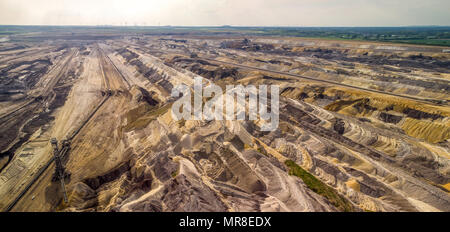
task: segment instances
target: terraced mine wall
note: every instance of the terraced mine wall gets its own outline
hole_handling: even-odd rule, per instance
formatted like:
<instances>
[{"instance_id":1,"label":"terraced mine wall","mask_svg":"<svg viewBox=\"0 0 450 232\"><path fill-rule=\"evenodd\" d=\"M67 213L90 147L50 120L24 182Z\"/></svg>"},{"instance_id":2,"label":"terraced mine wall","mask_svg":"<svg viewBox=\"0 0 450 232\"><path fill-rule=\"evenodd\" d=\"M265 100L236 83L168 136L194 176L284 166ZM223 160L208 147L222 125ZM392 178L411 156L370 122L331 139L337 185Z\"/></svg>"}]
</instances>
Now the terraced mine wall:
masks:
<instances>
[{"instance_id":1,"label":"terraced mine wall","mask_svg":"<svg viewBox=\"0 0 450 232\"><path fill-rule=\"evenodd\" d=\"M53 156L34 176L26 186L12 202L5 210L7 212L11 211L17 203L28 191L32 186L53 163L55 160ZM66 142L71 143L71 142L80 132L92 118L96 113L104 104L104 103L109 99L110 95L106 95L102 100L89 115L85 120L83 123L81 123L79 127L75 129L73 133L69 136L67 138ZM63 151L60 155L61 159L65 159L68 154L69 150L70 149L65 147L64 146Z\"/></svg>"}]
</instances>

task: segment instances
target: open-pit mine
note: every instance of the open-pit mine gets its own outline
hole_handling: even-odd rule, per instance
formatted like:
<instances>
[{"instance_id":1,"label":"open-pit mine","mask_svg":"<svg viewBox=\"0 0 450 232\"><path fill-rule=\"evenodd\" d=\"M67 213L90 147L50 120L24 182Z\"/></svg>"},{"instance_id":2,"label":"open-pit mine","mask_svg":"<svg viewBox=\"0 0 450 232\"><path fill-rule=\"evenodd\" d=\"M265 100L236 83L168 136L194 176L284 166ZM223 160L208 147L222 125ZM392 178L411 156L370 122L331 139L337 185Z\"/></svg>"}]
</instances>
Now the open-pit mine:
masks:
<instances>
[{"instance_id":1,"label":"open-pit mine","mask_svg":"<svg viewBox=\"0 0 450 232\"><path fill-rule=\"evenodd\" d=\"M446 47L358 41L218 33L151 33L79 28L70 33L61 30L36 32L10 36L0 42L0 211L128 212L132 211L235 212L261 212L410 211L450 211L450 54ZM279 127L273 131L261 131L262 120L178 120L173 120L172 106L177 99L172 96L172 89L181 84L191 87L198 76L223 88L227 85L279 85Z\"/></svg>"}]
</instances>

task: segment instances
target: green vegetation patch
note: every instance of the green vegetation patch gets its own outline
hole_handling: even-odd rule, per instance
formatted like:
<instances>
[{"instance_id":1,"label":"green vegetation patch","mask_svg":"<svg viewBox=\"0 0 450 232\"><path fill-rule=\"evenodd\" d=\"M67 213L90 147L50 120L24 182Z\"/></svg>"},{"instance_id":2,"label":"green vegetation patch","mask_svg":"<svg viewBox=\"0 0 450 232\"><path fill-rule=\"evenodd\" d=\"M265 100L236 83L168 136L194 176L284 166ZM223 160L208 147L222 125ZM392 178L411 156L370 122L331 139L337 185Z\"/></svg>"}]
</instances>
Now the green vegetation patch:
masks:
<instances>
[{"instance_id":1,"label":"green vegetation patch","mask_svg":"<svg viewBox=\"0 0 450 232\"><path fill-rule=\"evenodd\" d=\"M155 110L150 112L149 115L152 116L158 117L166 113L171 109L172 105L172 103L168 104L167 104Z\"/></svg>"},{"instance_id":2,"label":"green vegetation patch","mask_svg":"<svg viewBox=\"0 0 450 232\"><path fill-rule=\"evenodd\" d=\"M142 117L137 120L127 124L124 129L128 132L133 130L137 130L145 128L148 124L154 120L156 119L153 117Z\"/></svg>"},{"instance_id":3,"label":"green vegetation patch","mask_svg":"<svg viewBox=\"0 0 450 232\"><path fill-rule=\"evenodd\" d=\"M156 109L154 109L154 107L147 105L142 105L134 109L129 111L126 116L127 118L127 124L123 129L128 132L133 130L137 130L145 128L146 126L158 117L164 114L170 109L172 104L168 104L166 105Z\"/></svg>"},{"instance_id":4,"label":"green vegetation patch","mask_svg":"<svg viewBox=\"0 0 450 232\"><path fill-rule=\"evenodd\" d=\"M450 39L421 39L417 40L394 40L389 42L393 42L400 43L413 44L422 45L441 46L450 46Z\"/></svg>"},{"instance_id":5,"label":"green vegetation patch","mask_svg":"<svg viewBox=\"0 0 450 232\"><path fill-rule=\"evenodd\" d=\"M141 104L141 105L129 111L126 115L127 121L130 122L136 121L139 118L143 116L148 112L154 109L152 108L155 108L147 104Z\"/></svg>"},{"instance_id":6,"label":"green vegetation patch","mask_svg":"<svg viewBox=\"0 0 450 232\"><path fill-rule=\"evenodd\" d=\"M178 170L171 173L172 178L176 178L178 176L179 172Z\"/></svg>"},{"instance_id":7,"label":"green vegetation patch","mask_svg":"<svg viewBox=\"0 0 450 232\"><path fill-rule=\"evenodd\" d=\"M302 168L293 161L288 159L285 163L289 169L289 175L297 176L302 179L305 184L312 190L316 193L326 198L333 205L340 210L345 212L349 212L353 211L353 207L351 203L345 198L339 195L337 191L325 184L319 180L311 174Z\"/></svg>"}]
</instances>

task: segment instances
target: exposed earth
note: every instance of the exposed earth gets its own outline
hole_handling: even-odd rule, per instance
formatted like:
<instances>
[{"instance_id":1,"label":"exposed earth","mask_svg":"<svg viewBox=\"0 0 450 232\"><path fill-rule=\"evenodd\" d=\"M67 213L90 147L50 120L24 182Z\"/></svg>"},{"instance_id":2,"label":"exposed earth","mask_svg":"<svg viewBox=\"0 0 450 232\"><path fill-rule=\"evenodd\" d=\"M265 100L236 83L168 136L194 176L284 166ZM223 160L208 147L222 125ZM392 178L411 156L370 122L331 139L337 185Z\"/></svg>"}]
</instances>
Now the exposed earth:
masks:
<instances>
[{"instance_id":1,"label":"exposed earth","mask_svg":"<svg viewBox=\"0 0 450 232\"><path fill-rule=\"evenodd\" d=\"M170 35L94 34L90 32L74 34L25 34L0 43L0 211L189 211L270 211L450 211L450 53L443 47L283 37L203 34ZM266 85L275 84L280 86L280 125L275 132L260 131L261 121L217 121L173 120L171 89L180 84L191 86L196 75L215 85ZM51 138L56 138L64 151L62 161L66 175L64 180L68 203L63 201L63 190L55 174Z\"/></svg>"}]
</instances>

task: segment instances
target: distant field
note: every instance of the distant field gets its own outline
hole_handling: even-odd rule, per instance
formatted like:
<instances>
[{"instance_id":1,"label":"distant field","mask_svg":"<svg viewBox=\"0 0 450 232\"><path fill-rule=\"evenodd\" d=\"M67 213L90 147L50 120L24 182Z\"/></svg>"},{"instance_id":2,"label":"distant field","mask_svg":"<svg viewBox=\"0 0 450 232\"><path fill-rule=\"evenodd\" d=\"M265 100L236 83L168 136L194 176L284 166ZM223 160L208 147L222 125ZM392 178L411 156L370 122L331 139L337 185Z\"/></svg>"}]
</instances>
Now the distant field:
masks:
<instances>
[{"instance_id":1,"label":"distant field","mask_svg":"<svg viewBox=\"0 0 450 232\"><path fill-rule=\"evenodd\" d=\"M8 36L16 33L17 32L7 31L1 31L0 29L0 37Z\"/></svg>"},{"instance_id":2,"label":"distant field","mask_svg":"<svg viewBox=\"0 0 450 232\"><path fill-rule=\"evenodd\" d=\"M105 26L24 26L0 26L0 36L4 36L32 32L49 32L72 33L84 33L88 32L93 33L130 34L130 33L148 35L182 35L187 34L210 35L226 34L227 35L238 35L281 36L294 37L317 38L345 40L372 41L423 45L444 46L450 46L450 27L446 26L414 27L233 27L229 26L217 27L173 27L169 26L159 27L147 27L133 26L127 27Z\"/></svg>"},{"instance_id":3,"label":"distant field","mask_svg":"<svg viewBox=\"0 0 450 232\"><path fill-rule=\"evenodd\" d=\"M430 39L418 40L411 39L413 40L404 40L406 41L400 40L392 41L390 42L405 43L411 44L426 45L443 46L450 46L450 39L434 40Z\"/></svg>"},{"instance_id":4,"label":"distant field","mask_svg":"<svg viewBox=\"0 0 450 232\"><path fill-rule=\"evenodd\" d=\"M443 46L450 46L450 27L385 27L377 27L355 28L344 27L340 28L266 28L262 29L263 34L284 36L325 38L336 39L351 40L372 41L413 44Z\"/></svg>"}]
</instances>

